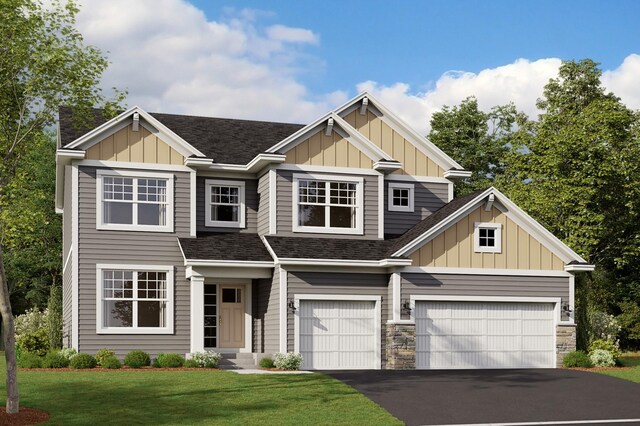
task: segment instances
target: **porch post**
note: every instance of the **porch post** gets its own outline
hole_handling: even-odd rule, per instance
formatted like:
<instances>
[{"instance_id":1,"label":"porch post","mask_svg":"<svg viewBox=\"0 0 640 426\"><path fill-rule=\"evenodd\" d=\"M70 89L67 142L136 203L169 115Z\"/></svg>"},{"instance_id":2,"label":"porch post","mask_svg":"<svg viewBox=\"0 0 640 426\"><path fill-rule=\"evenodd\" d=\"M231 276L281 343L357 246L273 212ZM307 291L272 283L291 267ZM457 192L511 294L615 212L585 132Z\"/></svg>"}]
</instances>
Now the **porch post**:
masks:
<instances>
[{"instance_id":1,"label":"porch post","mask_svg":"<svg viewBox=\"0 0 640 426\"><path fill-rule=\"evenodd\" d=\"M191 276L190 324L190 351L191 353L204 351L204 276Z\"/></svg>"}]
</instances>

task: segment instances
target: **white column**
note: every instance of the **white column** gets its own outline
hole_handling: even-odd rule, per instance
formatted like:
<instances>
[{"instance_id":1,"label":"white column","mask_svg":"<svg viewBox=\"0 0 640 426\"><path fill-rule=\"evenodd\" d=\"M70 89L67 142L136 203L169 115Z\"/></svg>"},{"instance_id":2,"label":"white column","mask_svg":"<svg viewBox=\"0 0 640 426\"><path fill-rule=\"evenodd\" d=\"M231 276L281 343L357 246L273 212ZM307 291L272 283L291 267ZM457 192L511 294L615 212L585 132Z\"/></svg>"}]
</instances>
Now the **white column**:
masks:
<instances>
[{"instance_id":1,"label":"white column","mask_svg":"<svg viewBox=\"0 0 640 426\"><path fill-rule=\"evenodd\" d=\"M391 277L392 285L392 318L393 322L399 322L401 319L401 274L397 272L394 272Z\"/></svg>"},{"instance_id":2,"label":"white column","mask_svg":"<svg viewBox=\"0 0 640 426\"><path fill-rule=\"evenodd\" d=\"M204 277L200 276L191 276L191 303L190 310L191 314L190 319L190 326L191 330L190 334L191 338L190 343L190 353L204 351Z\"/></svg>"}]
</instances>

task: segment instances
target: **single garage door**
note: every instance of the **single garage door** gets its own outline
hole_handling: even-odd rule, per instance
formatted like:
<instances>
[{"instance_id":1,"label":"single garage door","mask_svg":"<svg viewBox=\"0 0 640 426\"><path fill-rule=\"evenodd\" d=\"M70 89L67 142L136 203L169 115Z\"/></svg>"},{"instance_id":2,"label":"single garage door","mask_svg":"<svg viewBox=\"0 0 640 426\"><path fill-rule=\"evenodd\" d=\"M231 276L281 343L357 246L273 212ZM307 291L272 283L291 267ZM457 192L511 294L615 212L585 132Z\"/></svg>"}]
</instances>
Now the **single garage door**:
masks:
<instances>
[{"instance_id":1,"label":"single garage door","mask_svg":"<svg viewBox=\"0 0 640 426\"><path fill-rule=\"evenodd\" d=\"M301 300L300 305L298 332L299 336L299 348L303 358L302 369L376 369L377 347L380 343L380 336L377 332L375 301Z\"/></svg>"},{"instance_id":2,"label":"single garage door","mask_svg":"<svg viewBox=\"0 0 640 426\"><path fill-rule=\"evenodd\" d=\"M555 340L554 303L527 303L423 302L417 301L415 307L416 329L416 364L418 369L528 368L549 368L555 366Z\"/></svg>"}]
</instances>

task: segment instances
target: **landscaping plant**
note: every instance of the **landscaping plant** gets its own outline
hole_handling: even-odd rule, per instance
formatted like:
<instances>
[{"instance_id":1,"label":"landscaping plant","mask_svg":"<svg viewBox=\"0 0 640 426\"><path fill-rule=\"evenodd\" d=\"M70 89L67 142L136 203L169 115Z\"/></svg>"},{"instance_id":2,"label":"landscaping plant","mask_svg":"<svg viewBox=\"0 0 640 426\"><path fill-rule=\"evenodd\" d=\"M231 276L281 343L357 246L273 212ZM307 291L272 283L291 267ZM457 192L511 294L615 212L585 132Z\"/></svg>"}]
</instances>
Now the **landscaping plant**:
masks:
<instances>
[{"instance_id":1,"label":"landscaping plant","mask_svg":"<svg viewBox=\"0 0 640 426\"><path fill-rule=\"evenodd\" d=\"M19 360L17 360L17 366L20 368L42 368L42 358L38 355L34 353L26 352L22 352Z\"/></svg>"},{"instance_id":2,"label":"landscaping plant","mask_svg":"<svg viewBox=\"0 0 640 426\"><path fill-rule=\"evenodd\" d=\"M70 368L75 369L91 369L96 367L97 363L95 358L89 354L83 353L79 353L71 358L70 364Z\"/></svg>"},{"instance_id":3,"label":"landscaping plant","mask_svg":"<svg viewBox=\"0 0 640 426\"><path fill-rule=\"evenodd\" d=\"M104 348L97 351L95 357L98 366L104 367L103 363L104 359L112 357L115 357L115 352L111 350Z\"/></svg>"},{"instance_id":4,"label":"landscaping plant","mask_svg":"<svg viewBox=\"0 0 640 426\"><path fill-rule=\"evenodd\" d=\"M260 360L259 365L262 369L263 368L267 369L274 368L274 362L272 358L268 357L265 357Z\"/></svg>"},{"instance_id":5,"label":"landscaping plant","mask_svg":"<svg viewBox=\"0 0 640 426\"><path fill-rule=\"evenodd\" d=\"M288 353L276 353L274 356L274 364L276 368L284 370L299 370L303 360L302 354L290 352Z\"/></svg>"},{"instance_id":6,"label":"landscaping plant","mask_svg":"<svg viewBox=\"0 0 640 426\"><path fill-rule=\"evenodd\" d=\"M203 368L217 368L219 362L222 357L221 354L214 351L206 351L202 352L196 352L190 354L190 359L196 362L198 367Z\"/></svg>"},{"instance_id":7,"label":"landscaping plant","mask_svg":"<svg viewBox=\"0 0 640 426\"><path fill-rule=\"evenodd\" d=\"M592 353L596 350L603 350L609 352L612 356L615 362L620 358L621 354L620 348L618 343L608 340L604 340L600 339L592 342L589 346L589 353Z\"/></svg>"},{"instance_id":8,"label":"landscaping plant","mask_svg":"<svg viewBox=\"0 0 640 426\"><path fill-rule=\"evenodd\" d=\"M163 353L159 353L157 358L157 362L159 367L164 368L178 368L183 366L184 362L184 357L178 354L174 353L169 353L165 354Z\"/></svg>"},{"instance_id":9,"label":"landscaping plant","mask_svg":"<svg viewBox=\"0 0 640 426\"><path fill-rule=\"evenodd\" d=\"M121 367L121 363L119 359L114 355L110 355L112 356L107 356L102 358L100 366L107 369L120 369Z\"/></svg>"},{"instance_id":10,"label":"landscaping plant","mask_svg":"<svg viewBox=\"0 0 640 426\"><path fill-rule=\"evenodd\" d=\"M149 366L151 364L151 360L149 356L146 352L139 350L133 350L126 355L124 360L124 364L132 368L140 368L145 366Z\"/></svg>"},{"instance_id":11,"label":"landscaping plant","mask_svg":"<svg viewBox=\"0 0 640 426\"><path fill-rule=\"evenodd\" d=\"M76 355L77 353L77 351L73 348L64 348L59 351L59 354L63 356L69 360L70 361L72 357Z\"/></svg>"},{"instance_id":12,"label":"landscaping plant","mask_svg":"<svg viewBox=\"0 0 640 426\"><path fill-rule=\"evenodd\" d=\"M593 365L590 358L584 351L579 350L567 354L563 360L563 366L567 368L591 368Z\"/></svg>"},{"instance_id":13,"label":"landscaping plant","mask_svg":"<svg viewBox=\"0 0 640 426\"><path fill-rule=\"evenodd\" d=\"M45 355L42 361L42 368L65 368L69 366L70 360L58 351L51 351Z\"/></svg>"},{"instance_id":14,"label":"landscaping plant","mask_svg":"<svg viewBox=\"0 0 640 426\"><path fill-rule=\"evenodd\" d=\"M594 366L599 367L611 367L615 366L615 361L613 355L609 351L601 349L596 349L590 353L589 357Z\"/></svg>"}]
</instances>

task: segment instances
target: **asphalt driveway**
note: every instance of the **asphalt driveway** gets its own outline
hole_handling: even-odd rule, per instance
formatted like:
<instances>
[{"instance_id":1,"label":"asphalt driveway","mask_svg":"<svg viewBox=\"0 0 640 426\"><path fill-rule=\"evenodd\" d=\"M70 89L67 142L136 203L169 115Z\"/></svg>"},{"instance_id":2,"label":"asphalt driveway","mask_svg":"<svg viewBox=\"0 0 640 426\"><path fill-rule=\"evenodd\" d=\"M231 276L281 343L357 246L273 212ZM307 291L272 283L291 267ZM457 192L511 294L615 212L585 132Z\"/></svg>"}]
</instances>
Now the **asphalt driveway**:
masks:
<instances>
[{"instance_id":1,"label":"asphalt driveway","mask_svg":"<svg viewBox=\"0 0 640 426\"><path fill-rule=\"evenodd\" d=\"M334 371L325 373L350 385L409 425L433 425L542 422L571 422L625 419L635 419L635 422L616 424L640 424L640 384L589 372L558 369L544 369L532 370L513 370L381 371Z\"/></svg>"}]
</instances>

